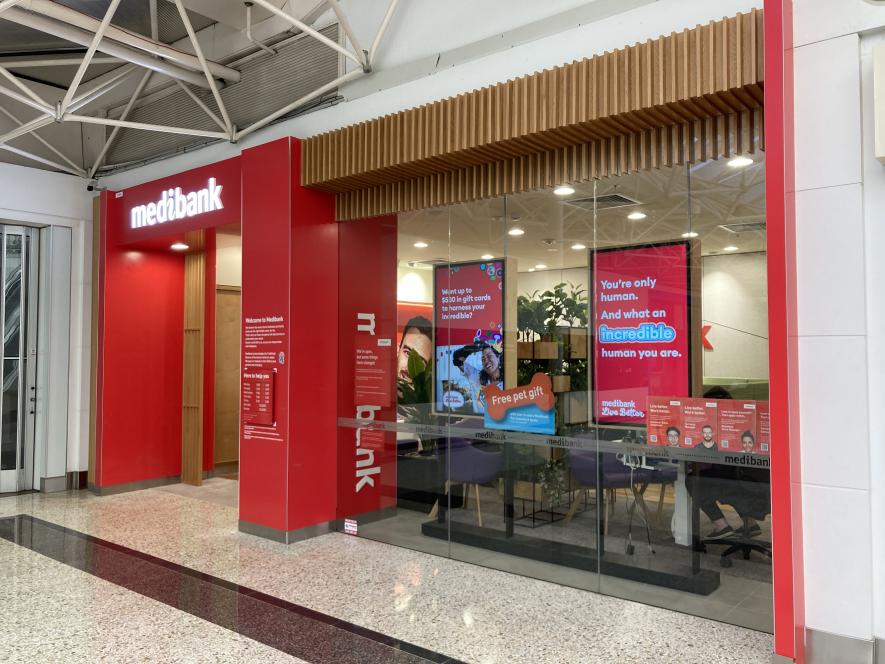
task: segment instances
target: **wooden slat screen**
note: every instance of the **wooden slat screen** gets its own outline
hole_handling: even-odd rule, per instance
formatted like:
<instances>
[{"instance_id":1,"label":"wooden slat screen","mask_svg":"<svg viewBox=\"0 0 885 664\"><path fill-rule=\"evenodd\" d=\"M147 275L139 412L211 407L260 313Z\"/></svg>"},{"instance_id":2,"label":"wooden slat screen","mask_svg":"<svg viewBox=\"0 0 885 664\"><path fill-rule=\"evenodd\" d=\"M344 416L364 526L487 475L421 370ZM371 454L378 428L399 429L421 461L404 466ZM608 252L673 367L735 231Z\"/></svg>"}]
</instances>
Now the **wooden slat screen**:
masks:
<instances>
[{"instance_id":1,"label":"wooden slat screen","mask_svg":"<svg viewBox=\"0 0 885 664\"><path fill-rule=\"evenodd\" d=\"M203 422L204 340L206 258L203 249L185 255L184 294L183 384L182 405L182 464L181 479L184 484L202 485L203 459ZM192 247L202 247L204 230L187 233L187 243Z\"/></svg>"},{"instance_id":2,"label":"wooden slat screen","mask_svg":"<svg viewBox=\"0 0 885 664\"><path fill-rule=\"evenodd\" d=\"M543 180L550 169L609 174L685 161L686 142L680 135L691 134L696 143L689 150L714 155L731 154L741 137L748 138L742 127L761 127L763 72L762 11L753 11L464 94L312 137L304 142L302 184L338 194L346 209L338 211L340 219L353 218L353 206L376 213L391 212L395 201L430 197L447 204L465 178L488 177L495 172L511 183L503 189L514 189L513 178L527 177L529 181ZM443 198L423 190L441 178ZM387 199L390 205L369 207L363 201L380 199ZM477 182L483 192L497 188L493 182ZM750 137L751 149L761 147L762 136Z\"/></svg>"}]
</instances>

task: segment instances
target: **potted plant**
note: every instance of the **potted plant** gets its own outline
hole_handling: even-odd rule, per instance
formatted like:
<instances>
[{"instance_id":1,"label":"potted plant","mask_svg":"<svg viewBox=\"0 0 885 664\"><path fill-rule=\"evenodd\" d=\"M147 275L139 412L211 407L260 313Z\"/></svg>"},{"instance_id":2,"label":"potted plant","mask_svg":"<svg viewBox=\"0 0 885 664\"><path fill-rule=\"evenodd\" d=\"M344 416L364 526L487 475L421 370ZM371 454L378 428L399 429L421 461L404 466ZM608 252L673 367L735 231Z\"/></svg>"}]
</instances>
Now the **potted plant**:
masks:
<instances>
[{"instance_id":1,"label":"potted plant","mask_svg":"<svg viewBox=\"0 0 885 664\"><path fill-rule=\"evenodd\" d=\"M397 453L397 506L428 512L444 492L444 467L437 453L439 437L433 434L417 434L418 445L417 451L403 454ZM441 417L433 413L433 372L431 364L416 351L412 349L408 362L409 379L397 378L397 412L400 420L410 424L437 425L441 424Z\"/></svg>"},{"instance_id":2,"label":"potted plant","mask_svg":"<svg viewBox=\"0 0 885 664\"><path fill-rule=\"evenodd\" d=\"M520 295L517 300L517 324L518 332L517 355L519 359L530 359L534 357L534 338L543 335L546 328L544 304L538 294L537 290L528 295Z\"/></svg>"}]
</instances>

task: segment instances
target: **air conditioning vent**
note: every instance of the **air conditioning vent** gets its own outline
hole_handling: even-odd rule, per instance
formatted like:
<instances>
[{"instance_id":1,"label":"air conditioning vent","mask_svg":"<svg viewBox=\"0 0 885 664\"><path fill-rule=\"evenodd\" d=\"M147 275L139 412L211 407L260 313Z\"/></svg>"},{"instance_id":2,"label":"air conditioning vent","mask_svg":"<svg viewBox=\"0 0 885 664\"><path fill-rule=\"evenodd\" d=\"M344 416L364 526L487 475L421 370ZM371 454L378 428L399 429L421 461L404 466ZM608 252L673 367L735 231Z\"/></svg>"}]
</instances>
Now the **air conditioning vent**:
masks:
<instances>
[{"instance_id":1,"label":"air conditioning vent","mask_svg":"<svg viewBox=\"0 0 885 664\"><path fill-rule=\"evenodd\" d=\"M596 211L600 211L622 207L640 205L639 201L620 194L606 194L595 198L591 197L567 200L567 204L590 211L594 210L594 199Z\"/></svg>"},{"instance_id":2,"label":"air conditioning vent","mask_svg":"<svg viewBox=\"0 0 885 664\"><path fill-rule=\"evenodd\" d=\"M748 222L741 222L737 223L720 225L719 227L729 232L734 234L759 232L760 233L765 233L766 225L764 221L750 221Z\"/></svg>"}]
</instances>

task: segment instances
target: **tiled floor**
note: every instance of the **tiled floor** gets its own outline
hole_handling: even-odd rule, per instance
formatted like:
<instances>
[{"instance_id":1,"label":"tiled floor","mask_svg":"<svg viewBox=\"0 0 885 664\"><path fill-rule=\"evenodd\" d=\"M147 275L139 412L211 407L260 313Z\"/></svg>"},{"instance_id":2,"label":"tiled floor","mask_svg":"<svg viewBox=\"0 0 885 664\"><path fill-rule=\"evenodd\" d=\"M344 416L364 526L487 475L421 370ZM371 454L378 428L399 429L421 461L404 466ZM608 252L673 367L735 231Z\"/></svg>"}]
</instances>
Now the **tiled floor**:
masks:
<instances>
[{"instance_id":1,"label":"tiled floor","mask_svg":"<svg viewBox=\"0 0 885 664\"><path fill-rule=\"evenodd\" d=\"M237 532L237 511L212 484L226 481L228 492L235 492L235 482L214 479L200 489L170 487L97 498L85 492L58 494L31 494L0 499L0 516L26 514L160 558L458 660L488 664L527 662L615 662L769 662L773 643L770 635L375 542L334 534L287 546ZM26 547L0 540L0 652L11 661L76 661L86 657L107 661L225 661L248 662L300 661L223 627L36 553Z\"/></svg>"}]
</instances>

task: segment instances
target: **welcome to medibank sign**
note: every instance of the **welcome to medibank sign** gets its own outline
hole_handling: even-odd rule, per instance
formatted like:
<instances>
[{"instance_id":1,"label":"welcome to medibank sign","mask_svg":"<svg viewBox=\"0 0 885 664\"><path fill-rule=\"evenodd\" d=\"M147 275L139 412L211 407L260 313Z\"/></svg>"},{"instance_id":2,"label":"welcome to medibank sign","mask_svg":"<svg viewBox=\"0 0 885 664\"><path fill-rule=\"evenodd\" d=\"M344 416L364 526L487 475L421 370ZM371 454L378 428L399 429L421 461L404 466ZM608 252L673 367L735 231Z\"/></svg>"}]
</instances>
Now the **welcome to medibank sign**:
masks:
<instances>
[{"instance_id":1,"label":"welcome to medibank sign","mask_svg":"<svg viewBox=\"0 0 885 664\"><path fill-rule=\"evenodd\" d=\"M180 186L164 190L158 201L132 207L130 211L130 228L135 229L192 217L225 208L222 197L224 187L218 184L216 178L210 176L206 187L185 194Z\"/></svg>"}]
</instances>

